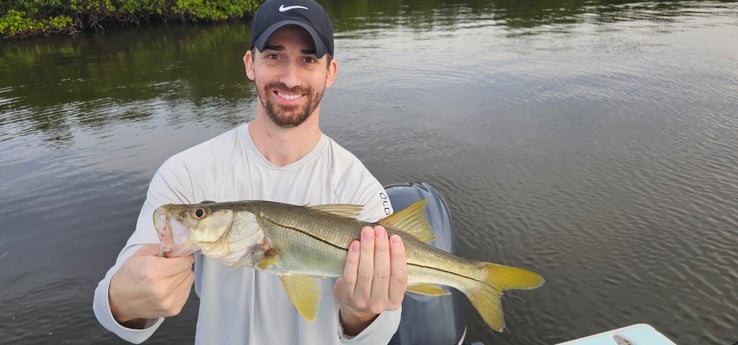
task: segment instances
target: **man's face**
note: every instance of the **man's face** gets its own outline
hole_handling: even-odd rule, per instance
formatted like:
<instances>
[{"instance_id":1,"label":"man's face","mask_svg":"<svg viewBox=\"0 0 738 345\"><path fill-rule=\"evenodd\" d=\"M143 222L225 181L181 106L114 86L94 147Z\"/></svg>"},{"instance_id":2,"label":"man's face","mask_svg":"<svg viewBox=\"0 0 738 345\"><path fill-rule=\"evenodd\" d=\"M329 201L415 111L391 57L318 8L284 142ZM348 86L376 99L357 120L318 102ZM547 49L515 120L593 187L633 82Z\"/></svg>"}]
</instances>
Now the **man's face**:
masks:
<instances>
[{"instance_id":1,"label":"man's face","mask_svg":"<svg viewBox=\"0 0 738 345\"><path fill-rule=\"evenodd\" d=\"M284 129L298 126L306 121L319 106L324 90L332 85L336 70L336 61L328 61L327 53L320 59L316 58L311 37L305 30L294 26L287 26L280 29L271 35L262 53L255 49L244 56L244 60L248 77L255 81L259 105L273 122Z\"/></svg>"}]
</instances>

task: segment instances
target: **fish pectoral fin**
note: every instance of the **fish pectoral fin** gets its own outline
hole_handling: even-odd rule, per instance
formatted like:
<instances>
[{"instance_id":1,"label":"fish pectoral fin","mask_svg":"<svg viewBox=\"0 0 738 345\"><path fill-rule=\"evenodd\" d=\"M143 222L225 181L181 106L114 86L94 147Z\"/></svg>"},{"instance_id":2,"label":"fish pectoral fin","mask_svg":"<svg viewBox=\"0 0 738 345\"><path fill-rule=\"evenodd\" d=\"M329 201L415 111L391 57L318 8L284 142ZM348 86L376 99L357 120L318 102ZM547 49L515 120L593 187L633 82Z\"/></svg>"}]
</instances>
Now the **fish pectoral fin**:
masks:
<instances>
[{"instance_id":1,"label":"fish pectoral fin","mask_svg":"<svg viewBox=\"0 0 738 345\"><path fill-rule=\"evenodd\" d=\"M450 292L438 286L429 284L421 284L419 285L410 286L407 288L407 292L421 295L432 296L437 296L448 295Z\"/></svg>"},{"instance_id":2,"label":"fish pectoral fin","mask_svg":"<svg viewBox=\"0 0 738 345\"><path fill-rule=\"evenodd\" d=\"M323 204L325 205L307 206L314 210L344 217L354 219L358 217L363 209L363 205L347 204Z\"/></svg>"},{"instance_id":3,"label":"fish pectoral fin","mask_svg":"<svg viewBox=\"0 0 738 345\"><path fill-rule=\"evenodd\" d=\"M272 257L265 257L260 261L258 262L256 266L260 269L265 271L272 265L279 262L279 259L275 257L271 256Z\"/></svg>"},{"instance_id":4,"label":"fish pectoral fin","mask_svg":"<svg viewBox=\"0 0 738 345\"><path fill-rule=\"evenodd\" d=\"M280 261L279 256L279 250L275 248L268 248L263 252L263 256L260 261L256 265L256 267L262 270L268 270L268 268L274 264L278 263Z\"/></svg>"},{"instance_id":5,"label":"fish pectoral fin","mask_svg":"<svg viewBox=\"0 0 738 345\"><path fill-rule=\"evenodd\" d=\"M378 224L394 228L405 232L423 242L429 242L435 239L433 230L430 228L425 210L426 200L422 199L407 207L379 221Z\"/></svg>"},{"instance_id":6,"label":"fish pectoral fin","mask_svg":"<svg viewBox=\"0 0 738 345\"><path fill-rule=\"evenodd\" d=\"M290 299L297 310L305 319L311 322L315 322L320 302L321 287L318 279L313 277L298 275L285 275L280 277L283 285Z\"/></svg>"}]
</instances>

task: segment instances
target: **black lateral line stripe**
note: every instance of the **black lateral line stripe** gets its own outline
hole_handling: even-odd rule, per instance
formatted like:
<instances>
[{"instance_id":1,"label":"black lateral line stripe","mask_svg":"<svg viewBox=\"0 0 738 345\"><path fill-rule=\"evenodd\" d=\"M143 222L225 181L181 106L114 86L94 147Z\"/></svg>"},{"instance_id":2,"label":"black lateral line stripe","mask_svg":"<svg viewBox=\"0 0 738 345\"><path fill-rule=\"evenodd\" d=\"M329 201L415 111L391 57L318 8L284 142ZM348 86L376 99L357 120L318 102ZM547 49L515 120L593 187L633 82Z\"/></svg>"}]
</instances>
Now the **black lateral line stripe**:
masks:
<instances>
[{"instance_id":1,"label":"black lateral line stripe","mask_svg":"<svg viewBox=\"0 0 738 345\"><path fill-rule=\"evenodd\" d=\"M278 226L292 230L300 233L310 237L316 240L338 249L343 250L348 250L348 248L338 245L316 236L299 228L280 223L264 215L262 215L266 220Z\"/></svg>"},{"instance_id":2,"label":"black lateral line stripe","mask_svg":"<svg viewBox=\"0 0 738 345\"><path fill-rule=\"evenodd\" d=\"M292 230L298 232L330 246L342 250L348 250L348 248L338 245L323 239L305 231L299 228L283 224L276 221L264 215L262 215L266 220L278 226ZM477 280L471 277L454 272L430 266L412 263L407 262L408 266L413 266L442 272L463 278L472 280L477 281Z\"/></svg>"},{"instance_id":3,"label":"black lateral line stripe","mask_svg":"<svg viewBox=\"0 0 738 345\"><path fill-rule=\"evenodd\" d=\"M424 265L412 263L407 263L409 266L413 266L437 271L449 274L463 278L475 281L479 281L478 280L468 276L455 272L442 269L435 267Z\"/></svg>"}]
</instances>

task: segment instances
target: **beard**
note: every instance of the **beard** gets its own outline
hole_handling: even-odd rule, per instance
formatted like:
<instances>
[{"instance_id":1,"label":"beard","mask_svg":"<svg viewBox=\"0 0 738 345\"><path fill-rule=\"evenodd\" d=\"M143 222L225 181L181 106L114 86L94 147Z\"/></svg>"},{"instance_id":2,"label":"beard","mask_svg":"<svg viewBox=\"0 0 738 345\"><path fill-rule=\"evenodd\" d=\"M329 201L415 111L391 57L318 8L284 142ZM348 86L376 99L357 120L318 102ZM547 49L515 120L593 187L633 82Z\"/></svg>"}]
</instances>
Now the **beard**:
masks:
<instances>
[{"instance_id":1,"label":"beard","mask_svg":"<svg viewBox=\"0 0 738 345\"><path fill-rule=\"evenodd\" d=\"M307 120L312 114L319 104L323 95L323 91L317 92L313 89L299 86L291 88L280 82L275 82L266 85L263 89L257 88L257 95L269 118L278 126L284 128L291 128L299 126ZM299 94L304 94L307 99L307 103L303 105L291 105L275 104L266 96L270 93L275 91L282 91L286 93Z\"/></svg>"}]
</instances>

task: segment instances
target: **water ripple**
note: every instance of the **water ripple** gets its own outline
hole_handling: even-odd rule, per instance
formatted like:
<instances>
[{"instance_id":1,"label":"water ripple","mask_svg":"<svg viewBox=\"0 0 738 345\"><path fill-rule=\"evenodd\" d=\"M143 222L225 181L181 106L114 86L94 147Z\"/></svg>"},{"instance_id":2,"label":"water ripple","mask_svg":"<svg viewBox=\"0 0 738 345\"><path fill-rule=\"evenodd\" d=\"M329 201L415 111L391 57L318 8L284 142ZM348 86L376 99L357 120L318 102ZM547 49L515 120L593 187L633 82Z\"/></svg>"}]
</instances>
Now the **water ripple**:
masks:
<instances>
[{"instance_id":1,"label":"water ripple","mask_svg":"<svg viewBox=\"0 0 738 345\"><path fill-rule=\"evenodd\" d=\"M491 331L471 311L468 340L500 344L551 344L634 323L648 322L680 344L725 344L734 342L738 311L738 256L735 249L738 238L738 154L736 50L725 43L735 39L735 2L662 2L566 5L543 2L521 4L419 3L398 5L370 3L354 17L347 14L336 22L339 77L321 104L321 129L357 155L383 183L425 181L436 187L447 200L457 231L458 247L465 257L530 268L548 279L543 289L509 292L503 301L509 327L503 335ZM151 174L166 157L254 116L252 84L244 82L239 58L243 53L244 25L196 28L177 37L161 30L151 37L105 34L105 40L80 40L58 47L53 43L39 44L40 57L26 52L38 43L7 43L0 54L3 77L14 67L28 75L13 85L0 84L0 210L8 227L0 239L0 260L3 264L0 329L7 341L110 343L117 340L94 324L89 308L91 291L131 232ZM176 327L168 320L151 343L191 343L195 322ZM85 327L56 328L61 309ZM351 6L330 9L341 14Z\"/></svg>"}]
</instances>

